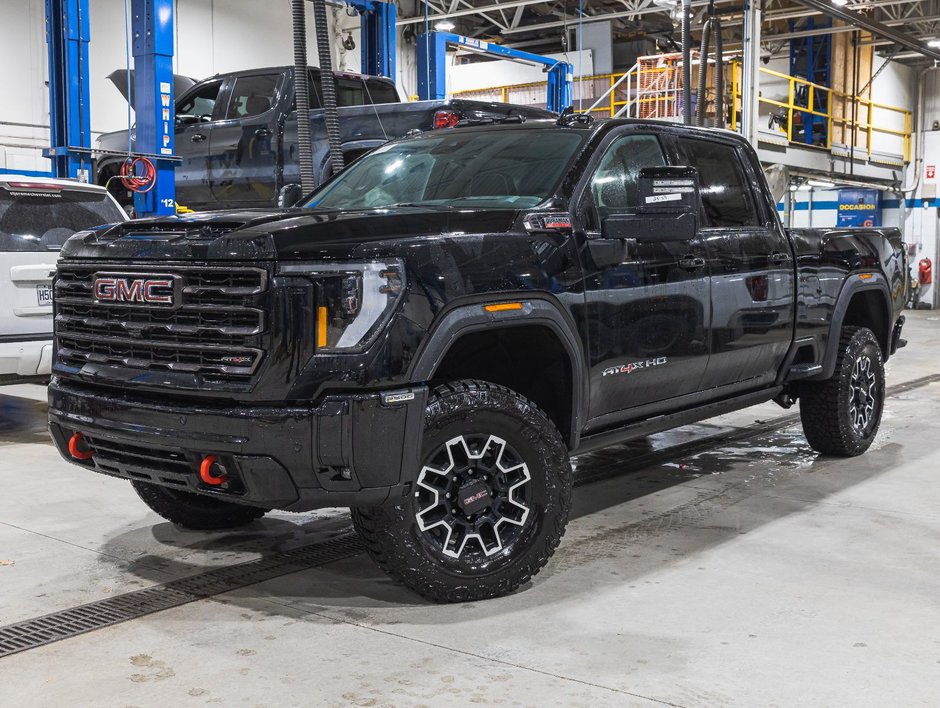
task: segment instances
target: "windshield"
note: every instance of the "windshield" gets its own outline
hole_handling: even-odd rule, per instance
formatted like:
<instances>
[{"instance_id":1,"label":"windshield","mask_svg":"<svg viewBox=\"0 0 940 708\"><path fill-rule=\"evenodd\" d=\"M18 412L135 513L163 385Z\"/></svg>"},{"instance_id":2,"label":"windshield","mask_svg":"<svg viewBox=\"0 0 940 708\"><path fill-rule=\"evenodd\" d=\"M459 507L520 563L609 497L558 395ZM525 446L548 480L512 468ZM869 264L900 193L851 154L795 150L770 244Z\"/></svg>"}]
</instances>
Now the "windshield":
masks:
<instances>
[{"instance_id":1,"label":"windshield","mask_svg":"<svg viewBox=\"0 0 940 708\"><path fill-rule=\"evenodd\" d=\"M313 195L305 206L334 209L378 208L399 205L462 207L529 208L550 197L563 175L564 170L581 144L584 136L571 131L545 129L493 131L462 131L457 129L384 146L363 157Z\"/></svg>"},{"instance_id":2,"label":"windshield","mask_svg":"<svg viewBox=\"0 0 940 708\"><path fill-rule=\"evenodd\" d=\"M106 192L64 188L56 185L36 183L19 186L7 185L0 187L0 252L19 251L58 251L66 240L76 232L102 224L125 220L123 213Z\"/></svg>"}]
</instances>

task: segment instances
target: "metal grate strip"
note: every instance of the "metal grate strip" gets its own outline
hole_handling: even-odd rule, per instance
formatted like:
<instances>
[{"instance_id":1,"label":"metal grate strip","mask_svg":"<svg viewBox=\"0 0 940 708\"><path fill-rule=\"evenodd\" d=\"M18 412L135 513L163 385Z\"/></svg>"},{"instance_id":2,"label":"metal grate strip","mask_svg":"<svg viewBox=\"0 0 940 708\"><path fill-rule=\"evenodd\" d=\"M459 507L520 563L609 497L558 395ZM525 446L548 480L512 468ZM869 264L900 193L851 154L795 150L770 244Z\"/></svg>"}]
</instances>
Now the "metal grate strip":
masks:
<instances>
[{"instance_id":1,"label":"metal grate strip","mask_svg":"<svg viewBox=\"0 0 940 708\"><path fill-rule=\"evenodd\" d=\"M164 610L176 607L292 573L334 562L361 553L364 549L355 533L346 533L323 542L284 552L273 556L213 570L148 588L119 595L47 615L0 627L0 658Z\"/></svg>"}]
</instances>

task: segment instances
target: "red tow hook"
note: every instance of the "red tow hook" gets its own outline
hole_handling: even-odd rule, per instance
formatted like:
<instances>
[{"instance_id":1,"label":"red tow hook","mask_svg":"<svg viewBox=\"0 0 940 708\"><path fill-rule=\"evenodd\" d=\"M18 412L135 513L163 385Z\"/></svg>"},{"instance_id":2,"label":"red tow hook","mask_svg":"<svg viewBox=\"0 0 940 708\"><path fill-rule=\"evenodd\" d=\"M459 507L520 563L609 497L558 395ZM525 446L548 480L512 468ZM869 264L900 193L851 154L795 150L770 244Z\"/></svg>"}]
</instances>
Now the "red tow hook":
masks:
<instances>
[{"instance_id":1,"label":"red tow hook","mask_svg":"<svg viewBox=\"0 0 940 708\"><path fill-rule=\"evenodd\" d=\"M200 467L200 479L206 484L214 486L222 485L228 481L228 474L223 474L219 476L212 475L212 468L217 464L218 460L217 456L213 455L208 455L202 459Z\"/></svg>"},{"instance_id":2,"label":"red tow hook","mask_svg":"<svg viewBox=\"0 0 940 708\"><path fill-rule=\"evenodd\" d=\"M69 452L72 458L83 461L90 460L93 456L93 452L88 446L87 442L84 441L84 436L79 432L75 432L69 440L68 447Z\"/></svg>"}]
</instances>

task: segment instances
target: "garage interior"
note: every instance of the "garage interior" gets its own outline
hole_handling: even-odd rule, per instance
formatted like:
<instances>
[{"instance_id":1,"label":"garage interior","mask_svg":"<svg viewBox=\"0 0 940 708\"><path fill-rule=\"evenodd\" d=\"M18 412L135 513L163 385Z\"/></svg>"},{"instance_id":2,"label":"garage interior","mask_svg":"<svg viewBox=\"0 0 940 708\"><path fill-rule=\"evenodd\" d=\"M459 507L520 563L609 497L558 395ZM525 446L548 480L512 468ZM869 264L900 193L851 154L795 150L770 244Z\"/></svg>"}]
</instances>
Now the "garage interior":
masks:
<instances>
[{"instance_id":1,"label":"garage interior","mask_svg":"<svg viewBox=\"0 0 940 708\"><path fill-rule=\"evenodd\" d=\"M390 131L427 106L432 123L406 135L554 121L658 121L738 134L755 150L782 227L806 232L857 227L902 235L905 279L891 294L904 304L903 346L885 364L884 411L877 437L864 456L838 457L815 452L802 434L799 404L784 397L572 456L573 492L566 533L542 572L505 597L448 604L433 603L384 574L371 560L344 507L271 512L237 529L194 530L169 522L142 505L130 484L84 470L64 459L50 434L49 361L53 356L53 283L58 245L28 263L42 278L16 276L22 264L0 246L0 294L29 288L31 330L0 302L0 474L8 501L0 511L0 701L9 706L295 705L744 706L935 705L940 689L937 586L940 532L932 410L940 403L936 264L940 258L940 72L940 0L275 0L23 0L0 5L0 47L6 91L0 110L0 189L49 191L56 179L103 186L131 218L191 216L214 210L300 208L302 196L396 138ZM208 454L199 473L207 485L227 476ZM558 374L534 363L529 375L554 381ZM84 455L78 432L65 446ZM309 333L327 345L327 325ZM247 121L284 110L267 124ZM323 118L296 121L307 108ZM239 95L240 81L257 81Z\"/></svg>"}]
</instances>

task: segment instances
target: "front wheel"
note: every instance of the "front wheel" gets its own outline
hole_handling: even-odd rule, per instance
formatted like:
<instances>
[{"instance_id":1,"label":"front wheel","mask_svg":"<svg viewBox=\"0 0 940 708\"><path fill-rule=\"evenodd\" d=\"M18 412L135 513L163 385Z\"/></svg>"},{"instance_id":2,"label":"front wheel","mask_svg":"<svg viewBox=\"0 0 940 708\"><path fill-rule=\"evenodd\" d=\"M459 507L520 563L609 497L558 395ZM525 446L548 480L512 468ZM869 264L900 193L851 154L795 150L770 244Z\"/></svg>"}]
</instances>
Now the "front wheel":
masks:
<instances>
[{"instance_id":1,"label":"front wheel","mask_svg":"<svg viewBox=\"0 0 940 708\"><path fill-rule=\"evenodd\" d=\"M435 388L427 408L421 466L413 496L399 506L354 509L353 520L370 556L389 575L431 601L459 602L498 597L512 592L540 571L557 548L566 526L570 506L572 474L567 448L554 425L532 402L506 388L482 381L459 381Z\"/></svg>"},{"instance_id":2,"label":"front wheel","mask_svg":"<svg viewBox=\"0 0 940 708\"><path fill-rule=\"evenodd\" d=\"M804 385L800 391L800 414L805 435L812 448L820 453L845 457L861 455L871 446L880 425L885 395L885 375L881 349L872 331L861 327L845 327L841 334L835 370L831 378L822 382Z\"/></svg>"},{"instance_id":3,"label":"front wheel","mask_svg":"<svg viewBox=\"0 0 940 708\"><path fill-rule=\"evenodd\" d=\"M268 510L263 508L228 502L185 491L176 490L132 479L131 484L140 498L149 508L168 521L190 530L220 530L244 526L263 516Z\"/></svg>"}]
</instances>

